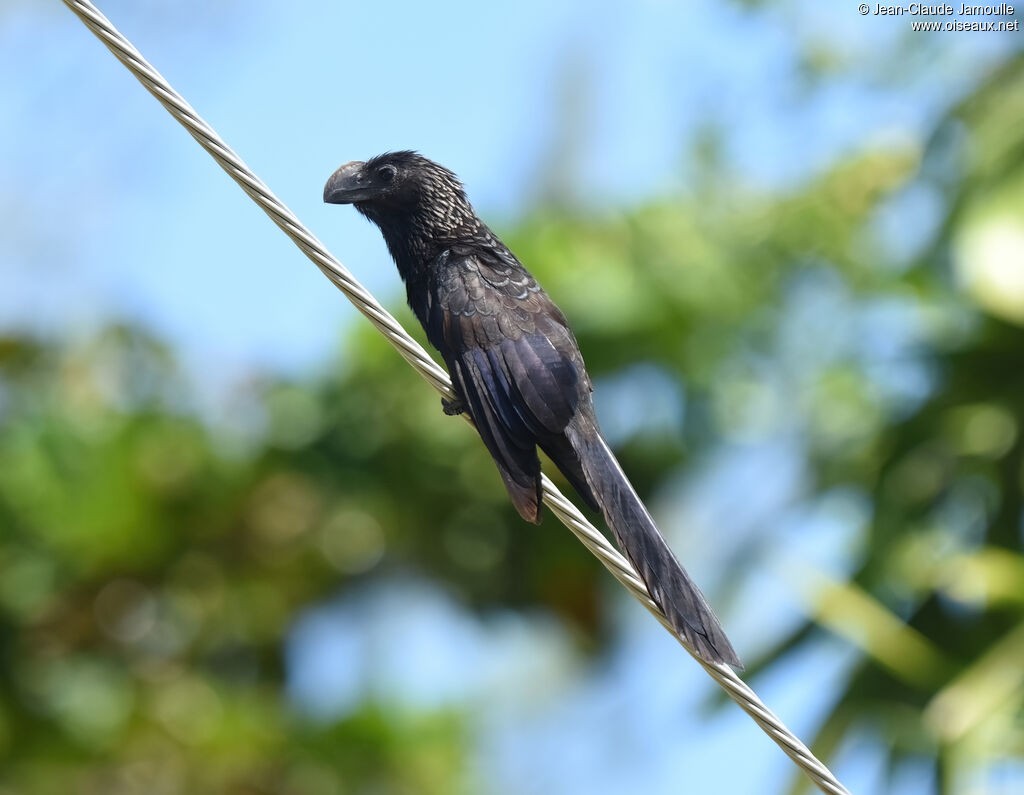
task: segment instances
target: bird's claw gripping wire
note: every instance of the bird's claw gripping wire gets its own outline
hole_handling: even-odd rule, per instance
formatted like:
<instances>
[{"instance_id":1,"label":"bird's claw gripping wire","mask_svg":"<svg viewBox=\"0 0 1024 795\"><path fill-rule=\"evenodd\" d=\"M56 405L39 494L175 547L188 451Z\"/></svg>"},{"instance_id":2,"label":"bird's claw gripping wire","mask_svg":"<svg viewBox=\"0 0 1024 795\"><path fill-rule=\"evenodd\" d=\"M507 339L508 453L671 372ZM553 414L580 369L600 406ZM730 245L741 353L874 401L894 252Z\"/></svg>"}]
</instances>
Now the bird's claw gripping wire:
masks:
<instances>
[{"instance_id":1,"label":"bird's claw gripping wire","mask_svg":"<svg viewBox=\"0 0 1024 795\"><path fill-rule=\"evenodd\" d=\"M466 407L460 398L450 399L441 397L442 408L444 413L449 416L457 416L462 414L466 411Z\"/></svg>"}]
</instances>

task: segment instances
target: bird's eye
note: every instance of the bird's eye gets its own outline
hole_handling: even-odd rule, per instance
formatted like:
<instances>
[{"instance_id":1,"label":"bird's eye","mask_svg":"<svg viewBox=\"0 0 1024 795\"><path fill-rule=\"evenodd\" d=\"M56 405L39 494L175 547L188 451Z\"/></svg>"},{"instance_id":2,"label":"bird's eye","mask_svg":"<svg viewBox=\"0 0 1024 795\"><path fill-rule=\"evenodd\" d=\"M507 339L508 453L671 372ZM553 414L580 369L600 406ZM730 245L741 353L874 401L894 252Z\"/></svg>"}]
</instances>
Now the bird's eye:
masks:
<instances>
[{"instance_id":1,"label":"bird's eye","mask_svg":"<svg viewBox=\"0 0 1024 795\"><path fill-rule=\"evenodd\" d=\"M392 181L396 174L396 170L394 166L390 165L385 165L376 170L377 177L381 182L388 183Z\"/></svg>"}]
</instances>

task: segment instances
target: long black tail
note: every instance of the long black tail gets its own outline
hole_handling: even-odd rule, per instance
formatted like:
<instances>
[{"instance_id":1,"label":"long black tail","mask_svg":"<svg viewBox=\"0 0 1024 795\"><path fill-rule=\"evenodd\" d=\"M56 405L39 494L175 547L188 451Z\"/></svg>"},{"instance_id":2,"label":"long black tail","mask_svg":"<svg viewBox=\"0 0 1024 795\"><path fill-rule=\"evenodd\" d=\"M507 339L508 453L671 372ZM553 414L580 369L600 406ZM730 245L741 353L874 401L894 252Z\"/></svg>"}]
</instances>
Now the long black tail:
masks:
<instances>
[{"instance_id":1,"label":"long black tail","mask_svg":"<svg viewBox=\"0 0 1024 795\"><path fill-rule=\"evenodd\" d=\"M595 425L578 415L565 430L566 438L575 451L592 494L625 555L637 570L654 600L666 615L673 629L685 639L703 660L714 663L721 662L737 667L742 666L717 618L700 591L674 555L626 477Z\"/></svg>"}]
</instances>

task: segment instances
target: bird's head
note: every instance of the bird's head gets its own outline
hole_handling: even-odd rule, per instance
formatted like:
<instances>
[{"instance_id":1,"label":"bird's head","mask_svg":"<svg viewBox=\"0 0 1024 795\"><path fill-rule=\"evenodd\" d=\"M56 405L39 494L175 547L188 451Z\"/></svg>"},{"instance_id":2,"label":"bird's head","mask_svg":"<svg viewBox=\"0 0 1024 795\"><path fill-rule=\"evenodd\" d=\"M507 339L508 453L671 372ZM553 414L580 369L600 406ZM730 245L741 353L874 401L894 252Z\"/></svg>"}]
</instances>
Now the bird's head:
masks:
<instances>
[{"instance_id":1,"label":"bird's head","mask_svg":"<svg viewBox=\"0 0 1024 795\"><path fill-rule=\"evenodd\" d=\"M364 213L373 216L382 213L409 211L421 206L468 206L463 188L455 174L442 166L412 151L400 151L383 154L364 162L355 161L344 164L331 175L324 188L324 201L333 204L353 204Z\"/></svg>"},{"instance_id":2,"label":"bird's head","mask_svg":"<svg viewBox=\"0 0 1024 795\"><path fill-rule=\"evenodd\" d=\"M350 162L340 167L328 180L324 189L324 201L333 204L351 204L362 214L378 226L404 278L433 259L451 240L478 234L482 227L466 197L463 187L453 172L414 152L402 151L380 155L365 162Z\"/></svg>"}]
</instances>

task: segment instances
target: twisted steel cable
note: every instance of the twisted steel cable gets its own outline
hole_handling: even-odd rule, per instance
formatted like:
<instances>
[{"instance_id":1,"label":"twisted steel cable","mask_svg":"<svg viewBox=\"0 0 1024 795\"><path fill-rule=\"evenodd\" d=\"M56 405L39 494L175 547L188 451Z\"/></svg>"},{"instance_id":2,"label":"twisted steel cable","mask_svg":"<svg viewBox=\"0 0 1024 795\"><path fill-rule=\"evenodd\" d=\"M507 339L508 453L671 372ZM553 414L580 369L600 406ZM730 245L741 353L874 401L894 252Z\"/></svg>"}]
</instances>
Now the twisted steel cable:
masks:
<instances>
[{"instance_id":1,"label":"twisted steel cable","mask_svg":"<svg viewBox=\"0 0 1024 795\"><path fill-rule=\"evenodd\" d=\"M62 0L76 15L261 208L271 219L348 298L388 340L414 369L445 398L455 399L449 376L404 329L245 164L241 159L89 0ZM793 760L822 791L831 795L851 795L839 781L728 666L702 661L671 628L632 566L559 490L545 474L542 478L543 501L552 511L602 563L621 584L662 623L725 691Z\"/></svg>"}]
</instances>

